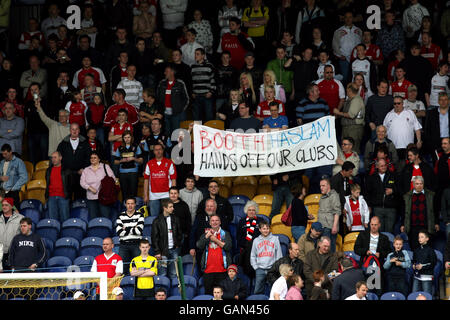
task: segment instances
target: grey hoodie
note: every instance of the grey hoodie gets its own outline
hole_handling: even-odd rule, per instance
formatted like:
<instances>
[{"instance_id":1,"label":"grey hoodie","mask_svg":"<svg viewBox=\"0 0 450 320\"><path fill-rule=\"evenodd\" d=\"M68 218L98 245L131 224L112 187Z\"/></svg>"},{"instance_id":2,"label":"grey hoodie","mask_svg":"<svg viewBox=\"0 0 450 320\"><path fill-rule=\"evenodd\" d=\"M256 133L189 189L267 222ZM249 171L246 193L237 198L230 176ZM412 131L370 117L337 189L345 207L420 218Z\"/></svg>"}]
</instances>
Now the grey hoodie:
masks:
<instances>
[{"instance_id":1,"label":"grey hoodie","mask_svg":"<svg viewBox=\"0 0 450 320\"><path fill-rule=\"evenodd\" d=\"M280 244L278 237L270 233L266 238L262 234L255 239L254 240L252 246L250 261L251 264L254 269L270 269L275 261L282 258L282 252Z\"/></svg>"},{"instance_id":2,"label":"grey hoodie","mask_svg":"<svg viewBox=\"0 0 450 320\"><path fill-rule=\"evenodd\" d=\"M11 217L9 218L7 223L5 223L5 219L2 213L0 216L0 242L3 246L3 254L7 254L9 252L9 248L12 240L16 235L20 233L20 220L25 217L16 211L15 210Z\"/></svg>"},{"instance_id":3,"label":"grey hoodie","mask_svg":"<svg viewBox=\"0 0 450 320\"><path fill-rule=\"evenodd\" d=\"M191 214L191 218L192 224L194 223L197 210L199 204L203 199L203 195L201 191L194 187L195 188L191 191L185 188L181 189L179 193L180 193L179 197L185 202L187 203Z\"/></svg>"}]
</instances>

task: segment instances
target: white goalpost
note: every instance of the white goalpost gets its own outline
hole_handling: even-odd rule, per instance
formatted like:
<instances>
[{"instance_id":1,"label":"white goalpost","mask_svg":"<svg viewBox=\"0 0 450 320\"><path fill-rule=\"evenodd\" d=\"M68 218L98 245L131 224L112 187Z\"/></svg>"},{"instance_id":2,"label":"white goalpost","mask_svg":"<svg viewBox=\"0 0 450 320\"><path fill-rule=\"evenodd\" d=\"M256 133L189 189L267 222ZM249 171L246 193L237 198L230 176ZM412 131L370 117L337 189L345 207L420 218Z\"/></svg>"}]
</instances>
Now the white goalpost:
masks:
<instances>
[{"instance_id":1,"label":"white goalpost","mask_svg":"<svg viewBox=\"0 0 450 320\"><path fill-rule=\"evenodd\" d=\"M46 273L32 272L26 273L0 273L0 289L13 288L44 288L66 286L74 286L86 283L96 283L100 288L100 300L108 300L108 293L107 286L108 288L107 273L105 272L50 272Z\"/></svg>"}]
</instances>

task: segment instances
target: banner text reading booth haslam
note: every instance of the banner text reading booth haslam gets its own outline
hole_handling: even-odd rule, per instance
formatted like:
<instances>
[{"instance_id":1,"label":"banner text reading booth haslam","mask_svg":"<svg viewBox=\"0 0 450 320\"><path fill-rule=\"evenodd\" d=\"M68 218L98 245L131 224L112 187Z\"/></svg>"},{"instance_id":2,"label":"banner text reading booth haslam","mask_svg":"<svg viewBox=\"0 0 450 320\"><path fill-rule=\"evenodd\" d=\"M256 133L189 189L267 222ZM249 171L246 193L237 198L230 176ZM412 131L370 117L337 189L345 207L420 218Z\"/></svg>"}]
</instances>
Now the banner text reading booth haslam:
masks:
<instances>
[{"instance_id":1,"label":"banner text reading booth haslam","mask_svg":"<svg viewBox=\"0 0 450 320\"><path fill-rule=\"evenodd\" d=\"M205 177L230 176L266 175L334 164L337 157L336 135L334 117L327 116L305 125L281 131L254 133L241 133L219 130L199 125L194 125L194 174Z\"/></svg>"}]
</instances>

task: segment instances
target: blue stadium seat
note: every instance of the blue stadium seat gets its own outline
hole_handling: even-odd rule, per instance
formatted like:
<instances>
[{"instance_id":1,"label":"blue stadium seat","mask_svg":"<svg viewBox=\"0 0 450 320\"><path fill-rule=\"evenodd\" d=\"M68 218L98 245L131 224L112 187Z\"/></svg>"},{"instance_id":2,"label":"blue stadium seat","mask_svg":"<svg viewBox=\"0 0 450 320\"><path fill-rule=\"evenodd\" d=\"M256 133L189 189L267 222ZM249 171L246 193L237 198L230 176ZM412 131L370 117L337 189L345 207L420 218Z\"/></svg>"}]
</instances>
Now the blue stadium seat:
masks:
<instances>
[{"instance_id":1,"label":"blue stadium seat","mask_svg":"<svg viewBox=\"0 0 450 320\"><path fill-rule=\"evenodd\" d=\"M186 277L186 275L195 277L198 280L200 278L200 274L198 268L198 267L196 264L194 265L193 257L189 254L187 254L183 256L182 255L183 273L185 275Z\"/></svg>"},{"instance_id":2,"label":"blue stadium seat","mask_svg":"<svg viewBox=\"0 0 450 320\"><path fill-rule=\"evenodd\" d=\"M265 295L260 294L257 294L249 296L245 299L248 300L269 300L269 297Z\"/></svg>"},{"instance_id":3,"label":"blue stadium seat","mask_svg":"<svg viewBox=\"0 0 450 320\"><path fill-rule=\"evenodd\" d=\"M392 233L386 232L380 232L385 235L386 235L391 243L393 243L395 237Z\"/></svg>"},{"instance_id":4,"label":"blue stadium seat","mask_svg":"<svg viewBox=\"0 0 450 320\"><path fill-rule=\"evenodd\" d=\"M37 199L26 199L21 202L19 206L19 212L23 213L21 211L27 208L31 208L40 211L38 212L43 212L43 206L41 201Z\"/></svg>"},{"instance_id":5,"label":"blue stadium seat","mask_svg":"<svg viewBox=\"0 0 450 320\"><path fill-rule=\"evenodd\" d=\"M380 298L380 300L406 300L405 296L401 293L397 292L386 292L388 293L384 293Z\"/></svg>"},{"instance_id":6,"label":"blue stadium seat","mask_svg":"<svg viewBox=\"0 0 450 320\"><path fill-rule=\"evenodd\" d=\"M95 257L103 253L103 247L102 249L103 239L96 237L87 237L82 240L81 245L79 252L80 257L81 256L86 255Z\"/></svg>"},{"instance_id":7,"label":"blue stadium seat","mask_svg":"<svg viewBox=\"0 0 450 320\"><path fill-rule=\"evenodd\" d=\"M213 300L214 297L211 295L199 295L195 297L191 300Z\"/></svg>"},{"instance_id":8,"label":"blue stadium seat","mask_svg":"<svg viewBox=\"0 0 450 320\"><path fill-rule=\"evenodd\" d=\"M48 208L44 208L44 209L41 215L43 219L50 219L49 211Z\"/></svg>"},{"instance_id":9,"label":"blue stadium seat","mask_svg":"<svg viewBox=\"0 0 450 320\"><path fill-rule=\"evenodd\" d=\"M232 240L232 254L236 254L239 253L238 243L237 242L237 225L233 223L230 223L228 226L229 230Z\"/></svg>"},{"instance_id":10,"label":"blue stadium seat","mask_svg":"<svg viewBox=\"0 0 450 320\"><path fill-rule=\"evenodd\" d=\"M37 233L42 237L48 238L54 242L59 238L60 228L60 222L54 219L43 219L38 222L36 226L36 233Z\"/></svg>"},{"instance_id":11,"label":"blue stadium seat","mask_svg":"<svg viewBox=\"0 0 450 320\"><path fill-rule=\"evenodd\" d=\"M182 297L178 295L173 295L169 297L165 300L182 300Z\"/></svg>"},{"instance_id":12,"label":"blue stadium seat","mask_svg":"<svg viewBox=\"0 0 450 320\"><path fill-rule=\"evenodd\" d=\"M152 225L153 222L156 218L156 216L147 216L144 220L144 224L143 235L151 237L151 233Z\"/></svg>"},{"instance_id":13,"label":"blue stadium seat","mask_svg":"<svg viewBox=\"0 0 450 320\"><path fill-rule=\"evenodd\" d=\"M257 217L262 219L266 222L270 224L269 225L271 224L270 218L268 216L261 214L257 214Z\"/></svg>"},{"instance_id":14,"label":"blue stadium seat","mask_svg":"<svg viewBox=\"0 0 450 320\"><path fill-rule=\"evenodd\" d=\"M250 295L251 291L251 283L250 279L244 272L240 271L237 275L238 278L246 285L247 289L247 295Z\"/></svg>"},{"instance_id":15,"label":"blue stadium seat","mask_svg":"<svg viewBox=\"0 0 450 320\"><path fill-rule=\"evenodd\" d=\"M434 250L437 258L437 262L434 269L433 291L434 295L437 292L439 292L439 281L440 277L443 272L443 267L444 263L443 258L443 253L438 250Z\"/></svg>"},{"instance_id":16,"label":"blue stadium seat","mask_svg":"<svg viewBox=\"0 0 450 320\"><path fill-rule=\"evenodd\" d=\"M379 300L378 297L375 293L370 292L369 291L366 295L367 300Z\"/></svg>"},{"instance_id":17,"label":"blue stadium seat","mask_svg":"<svg viewBox=\"0 0 450 320\"><path fill-rule=\"evenodd\" d=\"M87 236L90 237L98 237L102 239L109 237L112 235L112 222L111 220L107 218L102 217L100 218L95 218L89 221L87 229Z\"/></svg>"},{"instance_id":18,"label":"blue stadium seat","mask_svg":"<svg viewBox=\"0 0 450 320\"><path fill-rule=\"evenodd\" d=\"M72 208L70 211L70 218L78 218L84 220L87 224L89 221L89 212L87 208L85 207L75 207L77 208Z\"/></svg>"},{"instance_id":19,"label":"blue stadium seat","mask_svg":"<svg viewBox=\"0 0 450 320\"><path fill-rule=\"evenodd\" d=\"M243 210L246 203L250 200L247 196L240 195L229 196L228 200L232 206L234 215L233 222L237 225L240 220L245 216L244 210Z\"/></svg>"},{"instance_id":20,"label":"blue stadium seat","mask_svg":"<svg viewBox=\"0 0 450 320\"><path fill-rule=\"evenodd\" d=\"M203 277L200 277L198 280L197 294L200 295L204 295L205 291Z\"/></svg>"},{"instance_id":21,"label":"blue stadium seat","mask_svg":"<svg viewBox=\"0 0 450 320\"><path fill-rule=\"evenodd\" d=\"M119 253L120 243L120 238L117 236L116 236L112 238L113 240L114 245L113 252L117 254Z\"/></svg>"},{"instance_id":22,"label":"blue stadium seat","mask_svg":"<svg viewBox=\"0 0 450 320\"><path fill-rule=\"evenodd\" d=\"M289 237L283 234L273 234L279 238L279 240L283 254L283 256L286 256L288 253L289 245L291 241L290 241Z\"/></svg>"},{"instance_id":23,"label":"blue stadium seat","mask_svg":"<svg viewBox=\"0 0 450 320\"><path fill-rule=\"evenodd\" d=\"M197 279L194 277L186 275L184 275L185 289L186 295L186 299L190 300L197 295ZM173 278L172 280L171 278L171 283L170 296L175 296L180 295L180 292L178 286L178 280L177 278Z\"/></svg>"},{"instance_id":24,"label":"blue stadium seat","mask_svg":"<svg viewBox=\"0 0 450 320\"><path fill-rule=\"evenodd\" d=\"M54 249L54 242L48 238L42 237L42 239L44 243L45 247L47 251L47 257L51 257Z\"/></svg>"},{"instance_id":25,"label":"blue stadium seat","mask_svg":"<svg viewBox=\"0 0 450 320\"><path fill-rule=\"evenodd\" d=\"M416 291L418 292L413 292L408 295L407 300L416 300L417 296L421 295L425 296L427 300L432 300L432 296L428 292L420 291Z\"/></svg>"},{"instance_id":26,"label":"blue stadium seat","mask_svg":"<svg viewBox=\"0 0 450 320\"><path fill-rule=\"evenodd\" d=\"M165 289L168 294L170 293L171 286L171 282L169 278L165 276L156 276L154 277L153 278L154 282L154 286L155 290L161 287Z\"/></svg>"},{"instance_id":27,"label":"blue stadium seat","mask_svg":"<svg viewBox=\"0 0 450 320\"><path fill-rule=\"evenodd\" d=\"M79 241L74 238L69 237L65 237L57 240L54 247L53 255L56 256L63 256L68 257L72 262L78 255L79 245Z\"/></svg>"},{"instance_id":28,"label":"blue stadium seat","mask_svg":"<svg viewBox=\"0 0 450 320\"><path fill-rule=\"evenodd\" d=\"M71 209L82 207L83 208L87 208L87 199L76 199L78 200L74 200L71 205Z\"/></svg>"},{"instance_id":29,"label":"blue stadium seat","mask_svg":"<svg viewBox=\"0 0 450 320\"><path fill-rule=\"evenodd\" d=\"M70 218L68 219L62 223L61 234L62 237L72 237L76 239L81 242L85 237L86 229L87 229L87 225L85 221L79 218Z\"/></svg>"},{"instance_id":30,"label":"blue stadium seat","mask_svg":"<svg viewBox=\"0 0 450 320\"><path fill-rule=\"evenodd\" d=\"M47 261L47 268L49 268L49 272L66 272L67 268L68 267L72 265L72 262L68 257L64 256L54 256Z\"/></svg>"},{"instance_id":31,"label":"blue stadium seat","mask_svg":"<svg viewBox=\"0 0 450 320\"><path fill-rule=\"evenodd\" d=\"M136 200L136 208L139 208L143 206L144 204L145 206L145 204L142 197L137 197L135 198Z\"/></svg>"},{"instance_id":32,"label":"blue stadium seat","mask_svg":"<svg viewBox=\"0 0 450 320\"><path fill-rule=\"evenodd\" d=\"M21 210L20 211L20 212L23 216L31 218L32 222L37 225L38 223L41 219L40 211L36 209L32 208L25 208Z\"/></svg>"},{"instance_id":33,"label":"blue stadium seat","mask_svg":"<svg viewBox=\"0 0 450 320\"><path fill-rule=\"evenodd\" d=\"M73 262L73 264L79 267L80 267L80 272L90 272L93 262L95 258L92 256L78 256Z\"/></svg>"},{"instance_id":34,"label":"blue stadium seat","mask_svg":"<svg viewBox=\"0 0 450 320\"><path fill-rule=\"evenodd\" d=\"M135 277L129 276L124 276L121 281L120 286L124 292L124 300L134 300L134 293L135 281Z\"/></svg>"}]
</instances>

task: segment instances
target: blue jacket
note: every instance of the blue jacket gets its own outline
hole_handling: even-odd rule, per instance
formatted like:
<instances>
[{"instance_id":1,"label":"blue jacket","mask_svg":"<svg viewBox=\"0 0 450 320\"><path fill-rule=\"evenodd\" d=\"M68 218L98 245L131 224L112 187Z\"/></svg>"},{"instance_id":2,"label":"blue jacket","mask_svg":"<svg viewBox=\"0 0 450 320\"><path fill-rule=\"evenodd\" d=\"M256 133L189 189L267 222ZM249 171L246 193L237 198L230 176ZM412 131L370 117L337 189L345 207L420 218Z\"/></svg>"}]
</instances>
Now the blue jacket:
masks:
<instances>
[{"instance_id":1,"label":"blue jacket","mask_svg":"<svg viewBox=\"0 0 450 320\"><path fill-rule=\"evenodd\" d=\"M1 188L6 191L19 191L23 185L27 183L28 179L28 174L24 162L20 159L15 156L14 155L9 165L6 173L3 172L3 169L5 161L4 158L0 163L0 176L8 176L9 180L1 183Z\"/></svg>"}]
</instances>

